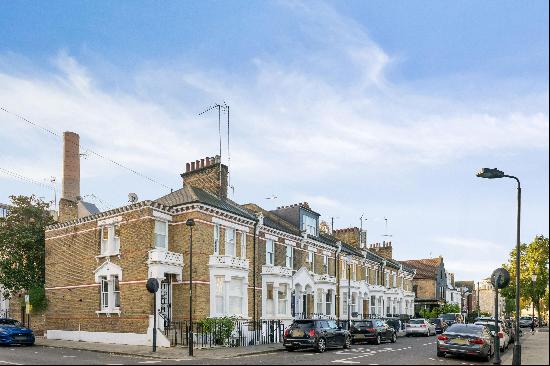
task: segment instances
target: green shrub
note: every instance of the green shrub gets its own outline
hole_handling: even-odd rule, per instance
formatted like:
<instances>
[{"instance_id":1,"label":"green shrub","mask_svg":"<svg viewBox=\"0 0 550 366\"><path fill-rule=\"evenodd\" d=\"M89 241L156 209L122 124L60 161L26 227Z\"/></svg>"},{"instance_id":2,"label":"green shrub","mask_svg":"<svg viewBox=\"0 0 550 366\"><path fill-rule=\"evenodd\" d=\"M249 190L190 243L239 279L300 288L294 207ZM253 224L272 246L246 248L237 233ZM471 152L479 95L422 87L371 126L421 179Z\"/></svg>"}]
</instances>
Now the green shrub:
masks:
<instances>
[{"instance_id":1,"label":"green shrub","mask_svg":"<svg viewBox=\"0 0 550 366\"><path fill-rule=\"evenodd\" d=\"M220 317L218 318L207 318L200 321L198 323L204 333L211 334L214 338L214 343L217 345L222 345L228 341L231 335L235 328L236 322L236 317Z\"/></svg>"}]
</instances>

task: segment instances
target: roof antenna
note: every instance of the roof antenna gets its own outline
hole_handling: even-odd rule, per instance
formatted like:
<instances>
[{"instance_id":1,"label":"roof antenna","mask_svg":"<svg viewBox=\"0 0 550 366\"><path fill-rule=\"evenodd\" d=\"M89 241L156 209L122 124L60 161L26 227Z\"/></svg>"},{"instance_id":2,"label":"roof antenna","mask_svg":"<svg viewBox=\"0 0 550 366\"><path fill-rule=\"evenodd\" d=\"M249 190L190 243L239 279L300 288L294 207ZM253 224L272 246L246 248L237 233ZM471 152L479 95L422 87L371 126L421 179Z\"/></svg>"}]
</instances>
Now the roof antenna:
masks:
<instances>
[{"instance_id":1,"label":"roof antenna","mask_svg":"<svg viewBox=\"0 0 550 366\"><path fill-rule=\"evenodd\" d=\"M392 237L392 235L388 234L388 220L385 216L384 221L385 219L385 234L381 236L388 237Z\"/></svg>"},{"instance_id":2,"label":"roof antenna","mask_svg":"<svg viewBox=\"0 0 550 366\"><path fill-rule=\"evenodd\" d=\"M219 146L220 165L219 174L219 195L221 199L222 174L221 164L222 150L222 144L221 121L221 111L227 112L228 134L228 157L229 155L229 107L224 101L223 105L216 103L198 114L200 116L214 109L218 109L218 124ZM229 171L228 173L228 181L229 179ZM229 181L227 185L230 185Z\"/></svg>"}]
</instances>

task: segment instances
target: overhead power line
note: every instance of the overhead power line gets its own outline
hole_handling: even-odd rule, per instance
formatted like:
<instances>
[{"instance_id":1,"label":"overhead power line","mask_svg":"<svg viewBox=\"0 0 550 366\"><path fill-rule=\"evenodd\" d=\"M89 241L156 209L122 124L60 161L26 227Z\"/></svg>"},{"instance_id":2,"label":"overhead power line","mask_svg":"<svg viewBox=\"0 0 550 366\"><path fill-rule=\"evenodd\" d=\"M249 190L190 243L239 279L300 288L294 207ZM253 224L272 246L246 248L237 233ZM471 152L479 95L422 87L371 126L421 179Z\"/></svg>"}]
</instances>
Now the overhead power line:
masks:
<instances>
[{"instance_id":1,"label":"overhead power line","mask_svg":"<svg viewBox=\"0 0 550 366\"><path fill-rule=\"evenodd\" d=\"M50 185L46 183L42 182L36 180L22 175L13 171L0 167L0 172L20 180L30 183L34 184L39 185L46 188L55 190L55 186L54 185Z\"/></svg>"},{"instance_id":2,"label":"overhead power line","mask_svg":"<svg viewBox=\"0 0 550 366\"><path fill-rule=\"evenodd\" d=\"M135 170L108 157L94 151L90 149L79 146L84 150L102 159L106 160L115 165L128 171L149 181L162 186L168 189L173 190L173 188L166 185L146 175ZM50 129L44 127L16 113L10 111L5 108L0 106L0 110L4 111L4 112L16 117L25 122L50 134L62 139L62 135Z\"/></svg>"}]
</instances>

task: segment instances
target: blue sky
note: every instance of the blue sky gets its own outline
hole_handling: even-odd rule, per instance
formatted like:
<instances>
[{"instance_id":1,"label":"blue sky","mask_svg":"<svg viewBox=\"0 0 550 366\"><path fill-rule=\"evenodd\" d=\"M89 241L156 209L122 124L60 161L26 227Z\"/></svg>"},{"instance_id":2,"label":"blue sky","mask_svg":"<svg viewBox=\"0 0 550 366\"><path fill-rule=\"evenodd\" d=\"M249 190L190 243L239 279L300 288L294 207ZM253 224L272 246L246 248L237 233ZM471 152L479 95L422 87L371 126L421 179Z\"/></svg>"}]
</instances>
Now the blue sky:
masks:
<instances>
[{"instance_id":1,"label":"blue sky","mask_svg":"<svg viewBox=\"0 0 550 366\"><path fill-rule=\"evenodd\" d=\"M335 227L359 225L359 217L365 213L370 242L382 241L387 217L397 260L441 255L458 279L481 279L504 262L515 241L515 186L512 180L489 181L474 177L479 167L497 167L522 179L523 188L522 240L529 241L537 234L548 235L549 172L548 167L548 2L476 1L447 2L423 1L231 2L227 1L103 2L90 1L20 2L0 3L0 105L55 131L71 130L80 133L82 145L136 169L175 189L181 186L179 175L187 162L217 153L218 145L216 114L197 115L213 103L226 101L231 107L231 178L236 202L255 202L267 208L306 201L328 221L336 216ZM0 117L0 167L41 182L52 176L61 181L61 141L3 111ZM100 206L117 207L126 203L127 192L136 192L141 199L153 199L166 193L166 188L140 178L89 154L82 162L82 194ZM0 173L0 202L6 202L10 194L35 194L51 201L53 190Z\"/></svg>"}]
</instances>

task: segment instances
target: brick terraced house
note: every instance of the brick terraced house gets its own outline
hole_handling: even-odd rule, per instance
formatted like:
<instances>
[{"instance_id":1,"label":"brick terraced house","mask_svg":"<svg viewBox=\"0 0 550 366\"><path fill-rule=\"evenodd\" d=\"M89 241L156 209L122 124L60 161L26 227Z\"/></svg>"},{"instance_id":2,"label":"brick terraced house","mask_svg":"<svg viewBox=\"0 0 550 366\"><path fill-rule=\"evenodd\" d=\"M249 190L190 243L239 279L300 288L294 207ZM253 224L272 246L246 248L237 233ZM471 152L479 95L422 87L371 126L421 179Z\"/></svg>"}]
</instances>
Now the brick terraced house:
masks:
<instances>
[{"instance_id":1,"label":"brick terraced house","mask_svg":"<svg viewBox=\"0 0 550 366\"><path fill-rule=\"evenodd\" d=\"M443 256L434 258L400 261L404 264L415 269L416 273L413 280L413 290L415 294L415 314L419 314L420 309L424 309L431 310L435 307L443 305L447 303L447 292L448 286L447 273L444 266Z\"/></svg>"},{"instance_id":2,"label":"brick terraced house","mask_svg":"<svg viewBox=\"0 0 550 366\"><path fill-rule=\"evenodd\" d=\"M367 246L366 239L361 242L358 227L331 231L319 221L320 217L307 203L295 204L268 211L254 204L240 205L227 198L227 167L216 156L187 163L182 188L157 199L142 201L111 210L80 217L75 207L78 201L66 199L60 207L60 221L46 229L46 292L49 305L45 315L48 338L145 345L151 344L153 328L153 297L144 287L148 278L158 278L160 286L156 307L158 329L162 330L172 322L189 319L189 247L190 227L185 224L188 219L193 218L193 316L195 320L211 317L234 316L241 319L277 319L289 324L294 318L311 317L345 318L350 317L414 314L414 294L412 290L413 268L391 259L391 242ZM159 346L169 346L170 342L162 332L157 332Z\"/></svg>"}]
</instances>

